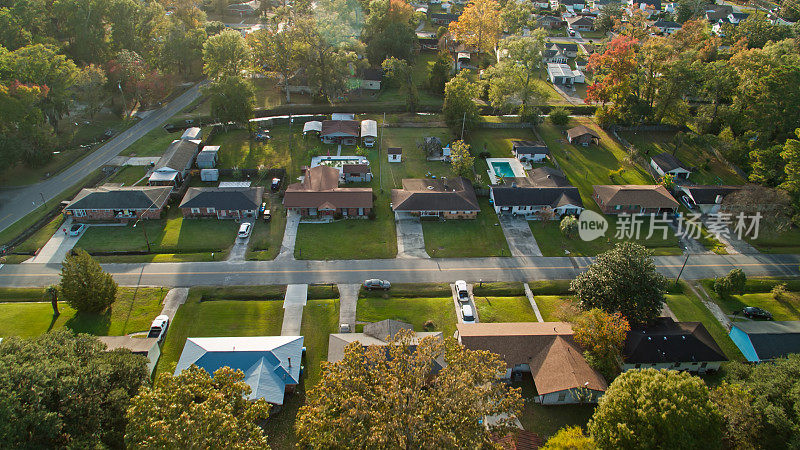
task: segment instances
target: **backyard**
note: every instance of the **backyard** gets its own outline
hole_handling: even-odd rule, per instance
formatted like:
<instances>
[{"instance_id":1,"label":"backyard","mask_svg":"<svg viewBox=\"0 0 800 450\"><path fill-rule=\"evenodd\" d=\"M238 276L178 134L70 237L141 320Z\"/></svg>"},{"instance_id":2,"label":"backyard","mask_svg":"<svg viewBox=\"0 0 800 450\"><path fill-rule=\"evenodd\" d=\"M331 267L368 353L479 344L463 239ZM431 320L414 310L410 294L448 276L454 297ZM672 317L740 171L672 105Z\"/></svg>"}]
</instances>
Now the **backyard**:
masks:
<instances>
[{"instance_id":1,"label":"backyard","mask_svg":"<svg viewBox=\"0 0 800 450\"><path fill-rule=\"evenodd\" d=\"M548 406L535 403L533 400L537 393L530 373L523 373L522 380L513 382L510 386L522 389L522 395L525 401L522 413L519 418L525 430L535 433L546 440L562 428L568 426L576 426L585 427L594 412L595 405L564 405Z\"/></svg>"},{"instance_id":2,"label":"backyard","mask_svg":"<svg viewBox=\"0 0 800 450\"><path fill-rule=\"evenodd\" d=\"M247 259L254 260L272 260L279 254L282 242L286 224L286 214L278 196L270 196L267 209L269 209L272 217L270 221L256 220L253 229L249 242L249 247L247 255Z\"/></svg>"},{"instance_id":3,"label":"backyard","mask_svg":"<svg viewBox=\"0 0 800 450\"><path fill-rule=\"evenodd\" d=\"M144 178L147 173L149 168L146 166L123 166L118 172L108 179L108 183L119 183L125 186L132 186ZM146 180L137 184L146 184Z\"/></svg>"},{"instance_id":4,"label":"backyard","mask_svg":"<svg viewBox=\"0 0 800 450\"><path fill-rule=\"evenodd\" d=\"M481 210L476 219L466 220L453 220L439 221L423 220L422 224L426 250L429 255L434 258L511 256L508 245L504 234L496 215L487 198L479 198Z\"/></svg>"}]
</instances>

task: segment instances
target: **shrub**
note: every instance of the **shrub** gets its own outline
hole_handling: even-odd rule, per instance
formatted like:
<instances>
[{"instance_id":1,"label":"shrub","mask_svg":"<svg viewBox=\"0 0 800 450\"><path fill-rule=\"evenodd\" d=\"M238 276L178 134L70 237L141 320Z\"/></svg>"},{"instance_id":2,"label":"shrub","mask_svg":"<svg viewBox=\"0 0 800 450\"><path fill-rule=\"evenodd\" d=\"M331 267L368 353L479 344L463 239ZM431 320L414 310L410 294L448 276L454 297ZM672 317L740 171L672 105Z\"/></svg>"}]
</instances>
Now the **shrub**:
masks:
<instances>
[{"instance_id":1,"label":"shrub","mask_svg":"<svg viewBox=\"0 0 800 450\"><path fill-rule=\"evenodd\" d=\"M104 272L98 263L83 249L75 249L68 254L62 266L62 278L59 287L62 298L73 308L81 312L103 312L114 302L117 290L117 285L110 274Z\"/></svg>"},{"instance_id":2,"label":"shrub","mask_svg":"<svg viewBox=\"0 0 800 450\"><path fill-rule=\"evenodd\" d=\"M560 231L565 237L569 239L573 239L577 237L578 233L578 220L573 216L565 216L560 223Z\"/></svg>"},{"instance_id":3,"label":"shrub","mask_svg":"<svg viewBox=\"0 0 800 450\"><path fill-rule=\"evenodd\" d=\"M785 283L781 283L776 285L772 288L771 293L774 299L778 301L781 301L786 294L787 292L787 286Z\"/></svg>"},{"instance_id":4,"label":"shrub","mask_svg":"<svg viewBox=\"0 0 800 450\"><path fill-rule=\"evenodd\" d=\"M743 269L732 269L727 275L716 279L714 283L714 290L719 296L726 297L732 294L743 294L745 290L746 280L746 276L742 270Z\"/></svg>"},{"instance_id":5,"label":"shrub","mask_svg":"<svg viewBox=\"0 0 800 450\"><path fill-rule=\"evenodd\" d=\"M550 121L555 125L561 126L566 125L569 121L569 113L565 108L561 107L557 107L552 110L549 115Z\"/></svg>"}]
</instances>

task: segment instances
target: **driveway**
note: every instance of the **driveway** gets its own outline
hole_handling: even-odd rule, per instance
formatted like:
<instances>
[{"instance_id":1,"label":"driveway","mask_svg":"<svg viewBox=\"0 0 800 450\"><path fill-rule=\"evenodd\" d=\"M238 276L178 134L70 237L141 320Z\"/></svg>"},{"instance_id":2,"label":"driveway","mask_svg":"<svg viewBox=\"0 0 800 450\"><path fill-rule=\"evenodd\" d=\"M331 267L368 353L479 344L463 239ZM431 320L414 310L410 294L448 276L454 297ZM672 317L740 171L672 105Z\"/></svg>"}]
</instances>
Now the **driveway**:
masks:
<instances>
[{"instance_id":1,"label":"driveway","mask_svg":"<svg viewBox=\"0 0 800 450\"><path fill-rule=\"evenodd\" d=\"M54 234L33 258L28 259L25 263L61 263L64 259L69 251L74 247L85 231L89 226L85 227L78 236L70 236L65 234L63 230L69 230L72 224L72 218L69 218L58 228Z\"/></svg>"},{"instance_id":2,"label":"driveway","mask_svg":"<svg viewBox=\"0 0 800 450\"><path fill-rule=\"evenodd\" d=\"M397 240L397 258L430 258L426 251L422 226L419 218L410 214L404 213L395 213L396 230Z\"/></svg>"},{"instance_id":3,"label":"driveway","mask_svg":"<svg viewBox=\"0 0 800 450\"><path fill-rule=\"evenodd\" d=\"M250 238L252 235L252 227L251 229L251 234L245 238L241 238L237 237L233 246L231 249L227 259L227 261L236 261L241 262L245 261L245 258ZM252 218L244 219L240 223L251 223L251 226L255 226L253 217Z\"/></svg>"},{"instance_id":4,"label":"driveway","mask_svg":"<svg viewBox=\"0 0 800 450\"><path fill-rule=\"evenodd\" d=\"M303 309L307 301L308 284L291 284L287 286L284 303L284 315L281 333L282 336L296 336L300 335Z\"/></svg>"},{"instance_id":5,"label":"driveway","mask_svg":"<svg viewBox=\"0 0 800 450\"><path fill-rule=\"evenodd\" d=\"M160 314L163 315L167 315L170 319L171 323L177 311L182 304L184 304L188 296L189 288L174 288L169 290L163 301L163 305L164 305Z\"/></svg>"},{"instance_id":6,"label":"driveway","mask_svg":"<svg viewBox=\"0 0 800 450\"><path fill-rule=\"evenodd\" d=\"M355 332L358 294L361 286L360 284L338 284L338 288L340 295L340 324L349 324L351 332Z\"/></svg>"},{"instance_id":7,"label":"driveway","mask_svg":"<svg viewBox=\"0 0 800 450\"><path fill-rule=\"evenodd\" d=\"M542 253L531 230L527 220L522 217L515 217L507 215L500 215L498 217L509 247L512 256L542 256Z\"/></svg>"},{"instance_id":8,"label":"driveway","mask_svg":"<svg viewBox=\"0 0 800 450\"><path fill-rule=\"evenodd\" d=\"M462 305L459 300L458 292L456 291L455 284L451 283L450 285L456 314L458 323L463 323L463 318L461 308ZM469 300L467 304L471 306L473 312L474 318L474 323L479 323L478 311L474 301L473 288L473 284L467 284L467 290L469 294Z\"/></svg>"},{"instance_id":9,"label":"driveway","mask_svg":"<svg viewBox=\"0 0 800 450\"><path fill-rule=\"evenodd\" d=\"M301 217L299 213L292 211L288 211L286 224L282 242L280 252L276 259L294 259L294 254L297 232Z\"/></svg>"}]
</instances>

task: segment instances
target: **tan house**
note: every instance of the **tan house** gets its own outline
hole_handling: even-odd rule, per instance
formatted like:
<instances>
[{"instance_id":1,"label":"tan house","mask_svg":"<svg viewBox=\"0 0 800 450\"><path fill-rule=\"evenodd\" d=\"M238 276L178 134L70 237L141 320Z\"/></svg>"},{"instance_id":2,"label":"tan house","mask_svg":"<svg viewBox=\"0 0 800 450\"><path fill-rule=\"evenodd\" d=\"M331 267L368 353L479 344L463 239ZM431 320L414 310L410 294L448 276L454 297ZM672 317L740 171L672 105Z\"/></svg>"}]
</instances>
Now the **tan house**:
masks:
<instances>
[{"instance_id":1,"label":"tan house","mask_svg":"<svg viewBox=\"0 0 800 450\"><path fill-rule=\"evenodd\" d=\"M583 125L580 125L567 130L568 141L573 144L578 145L587 146L592 143L600 145L599 144L601 137L595 130Z\"/></svg>"},{"instance_id":2,"label":"tan house","mask_svg":"<svg viewBox=\"0 0 800 450\"><path fill-rule=\"evenodd\" d=\"M540 404L564 404L586 402L597 402L598 398L606 391L607 384L601 374L590 367L582 355L582 351L574 340L571 325L565 322L521 322L519 323L481 323L457 325L457 339L462 345L471 350L487 350L500 356L507 364L507 377L511 376L512 372L530 372L534 382Z\"/></svg>"},{"instance_id":3,"label":"tan house","mask_svg":"<svg viewBox=\"0 0 800 450\"><path fill-rule=\"evenodd\" d=\"M618 214L622 213L635 214L647 214L676 213L679 204L663 185L594 185L592 196L604 214Z\"/></svg>"},{"instance_id":4,"label":"tan house","mask_svg":"<svg viewBox=\"0 0 800 450\"><path fill-rule=\"evenodd\" d=\"M372 188L345 188L339 187L340 174L338 168L322 165L306 170L303 181L289 185L284 194L283 205L290 211L295 211L305 217L330 216L340 214L344 217L365 217L371 212L373 205L373 197Z\"/></svg>"},{"instance_id":5,"label":"tan house","mask_svg":"<svg viewBox=\"0 0 800 450\"><path fill-rule=\"evenodd\" d=\"M391 194L393 211L407 213L424 217L438 217L448 219L474 219L480 210L480 206L473 188L469 181L461 177L447 179L402 179L403 189L393 189Z\"/></svg>"},{"instance_id":6,"label":"tan house","mask_svg":"<svg viewBox=\"0 0 800 450\"><path fill-rule=\"evenodd\" d=\"M82 189L70 203L64 208L64 215L70 217L76 222L103 221L112 221L123 222L140 219L159 219L170 195L171 187L145 186L132 186L124 187L112 185L106 185L96 188Z\"/></svg>"},{"instance_id":7,"label":"tan house","mask_svg":"<svg viewBox=\"0 0 800 450\"><path fill-rule=\"evenodd\" d=\"M402 330L413 331L413 327L409 324L395 320L387 319L379 322L369 323L364 325L363 333L338 333L329 335L328 362L332 363L341 360L344 356L344 350L346 346L354 342L359 342L363 347L374 346L387 346L391 340ZM410 345L416 347L420 340L426 337L432 336L438 339L442 340L442 332L420 332L413 335ZM436 361L440 363L440 367L444 367L444 362Z\"/></svg>"}]
</instances>

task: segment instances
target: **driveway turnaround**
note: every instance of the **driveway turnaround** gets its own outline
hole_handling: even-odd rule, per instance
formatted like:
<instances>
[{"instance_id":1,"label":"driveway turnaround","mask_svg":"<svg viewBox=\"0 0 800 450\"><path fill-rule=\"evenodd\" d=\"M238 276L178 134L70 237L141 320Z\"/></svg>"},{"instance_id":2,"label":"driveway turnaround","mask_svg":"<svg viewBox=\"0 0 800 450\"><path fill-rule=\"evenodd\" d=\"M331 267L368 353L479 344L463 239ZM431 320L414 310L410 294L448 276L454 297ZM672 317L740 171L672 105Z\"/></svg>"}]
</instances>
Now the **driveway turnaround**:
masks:
<instances>
[{"instance_id":1,"label":"driveway turnaround","mask_svg":"<svg viewBox=\"0 0 800 450\"><path fill-rule=\"evenodd\" d=\"M234 261L241 262L245 261L245 258L250 238L252 235L252 227L251 229L251 234L245 238L241 238L237 236L234 244L230 251L228 256L227 261ZM249 223L253 226L254 219L245 219L240 222L243 223Z\"/></svg>"},{"instance_id":2,"label":"driveway turnaround","mask_svg":"<svg viewBox=\"0 0 800 450\"><path fill-rule=\"evenodd\" d=\"M286 224L282 242L280 252L276 259L294 259L294 252L297 234L301 216L297 213L293 211L288 211Z\"/></svg>"},{"instance_id":3,"label":"driveway turnaround","mask_svg":"<svg viewBox=\"0 0 800 450\"><path fill-rule=\"evenodd\" d=\"M24 262L27 263L41 263L45 264L52 263L61 263L64 259L69 251L74 247L85 231L86 227L76 236L70 236L63 230L69 230L72 224L72 218L68 218L62 225L39 251L36 256Z\"/></svg>"},{"instance_id":4,"label":"driveway turnaround","mask_svg":"<svg viewBox=\"0 0 800 450\"><path fill-rule=\"evenodd\" d=\"M506 215L499 215L499 220L507 241L512 256L542 256L542 253L531 230L527 220L521 217L514 217Z\"/></svg>"},{"instance_id":5,"label":"driveway turnaround","mask_svg":"<svg viewBox=\"0 0 800 450\"><path fill-rule=\"evenodd\" d=\"M397 241L397 258L430 258L425 249L423 230L419 217L414 216L406 213L395 213L395 217Z\"/></svg>"},{"instance_id":6,"label":"driveway turnaround","mask_svg":"<svg viewBox=\"0 0 800 450\"><path fill-rule=\"evenodd\" d=\"M360 284L339 284L338 288L340 295L340 302L339 306L340 310L340 324L349 324L351 332L355 332L358 293L361 286Z\"/></svg>"},{"instance_id":7,"label":"driveway turnaround","mask_svg":"<svg viewBox=\"0 0 800 450\"><path fill-rule=\"evenodd\" d=\"M301 328L303 308L306 304L307 298L308 284L291 284L287 286L284 303L284 316L282 326L281 335L286 336L299 336Z\"/></svg>"}]
</instances>

